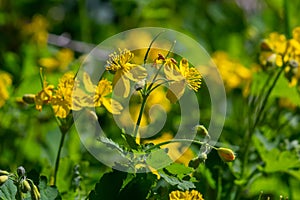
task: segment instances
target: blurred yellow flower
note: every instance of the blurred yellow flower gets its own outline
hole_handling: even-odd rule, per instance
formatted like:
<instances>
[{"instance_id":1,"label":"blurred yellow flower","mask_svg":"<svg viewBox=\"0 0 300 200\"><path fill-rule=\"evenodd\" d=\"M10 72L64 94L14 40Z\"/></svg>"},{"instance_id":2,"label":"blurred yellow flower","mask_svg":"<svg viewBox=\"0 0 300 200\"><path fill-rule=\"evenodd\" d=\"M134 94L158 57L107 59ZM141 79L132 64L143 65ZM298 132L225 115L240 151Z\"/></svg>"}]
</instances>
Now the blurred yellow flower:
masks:
<instances>
[{"instance_id":1,"label":"blurred yellow flower","mask_svg":"<svg viewBox=\"0 0 300 200\"><path fill-rule=\"evenodd\" d=\"M5 102L9 97L8 87L12 84L12 79L9 73L1 71L0 72L0 107L2 107L5 103Z\"/></svg>"},{"instance_id":2,"label":"blurred yellow flower","mask_svg":"<svg viewBox=\"0 0 300 200\"><path fill-rule=\"evenodd\" d=\"M191 89L197 92L200 87L201 83L201 75L198 71L198 70L192 67L189 67L189 63L188 62L185 58L181 59L180 63L178 68L177 62L172 58L169 58L165 59L164 69L164 73L165 73L167 79L171 81L169 84L169 88L167 92L167 98L171 101L169 102L175 103L184 93L186 84L190 89Z\"/></svg>"},{"instance_id":3,"label":"blurred yellow flower","mask_svg":"<svg viewBox=\"0 0 300 200\"><path fill-rule=\"evenodd\" d=\"M64 48L60 50L53 56L55 57L48 57L39 59L39 64L43 67L48 68L46 69L53 70L58 69L62 71L65 71L69 65L74 59L74 53L72 50L65 48Z\"/></svg>"},{"instance_id":4,"label":"blurred yellow flower","mask_svg":"<svg viewBox=\"0 0 300 200\"><path fill-rule=\"evenodd\" d=\"M184 165L188 166L189 163L195 156L192 150L185 146L184 146L180 143L170 143L162 146L164 147L162 148L167 148L169 157L174 161L179 163L183 163ZM167 132L168 133L163 133L161 137L152 140L148 140L142 141L145 143L152 143L155 145L163 142L172 140L173 139L173 135Z\"/></svg>"},{"instance_id":5,"label":"blurred yellow flower","mask_svg":"<svg viewBox=\"0 0 300 200\"><path fill-rule=\"evenodd\" d=\"M264 67L268 67L269 65L274 66L272 65L276 64L276 66L280 67L283 65L283 61L286 61L286 57L284 57L287 47L287 42L286 38L283 34L279 34L279 33L274 32L269 35L269 37L264 40L261 44L261 50L260 56L259 58L261 63Z\"/></svg>"},{"instance_id":6,"label":"blurred yellow flower","mask_svg":"<svg viewBox=\"0 0 300 200\"><path fill-rule=\"evenodd\" d=\"M119 55L115 52L108 57L110 57L108 61L107 62L106 70L111 71L115 73L113 81L113 85L117 87L114 88L114 93L119 96L121 96L125 98L128 97L130 90L130 80L136 82L137 82L145 78L147 75L146 69L139 65L130 63L131 60L133 59L134 55L133 53L126 49L123 50L119 49Z\"/></svg>"},{"instance_id":7,"label":"blurred yellow flower","mask_svg":"<svg viewBox=\"0 0 300 200\"><path fill-rule=\"evenodd\" d=\"M23 30L26 35L31 35L34 42L35 42L40 46L44 46L47 44L48 36L48 32L47 30L49 25L47 20L44 16L40 15L34 15L32 19L31 23L24 25Z\"/></svg>"},{"instance_id":8,"label":"blurred yellow flower","mask_svg":"<svg viewBox=\"0 0 300 200\"><path fill-rule=\"evenodd\" d=\"M204 198L203 198L201 193L195 190L189 191L184 191L186 192L175 190L177 191L172 191L169 195L169 200L204 200Z\"/></svg>"},{"instance_id":9,"label":"blurred yellow flower","mask_svg":"<svg viewBox=\"0 0 300 200\"><path fill-rule=\"evenodd\" d=\"M250 70L238 62L231 59L229 57L227 53L222 51L217 51L212 55L212 59L213 61L216 65L220 73L225 85L226 90L229 91L236 88L242 88L250 82L252 78L252 74Z\"/></svg>"}]
</instances>

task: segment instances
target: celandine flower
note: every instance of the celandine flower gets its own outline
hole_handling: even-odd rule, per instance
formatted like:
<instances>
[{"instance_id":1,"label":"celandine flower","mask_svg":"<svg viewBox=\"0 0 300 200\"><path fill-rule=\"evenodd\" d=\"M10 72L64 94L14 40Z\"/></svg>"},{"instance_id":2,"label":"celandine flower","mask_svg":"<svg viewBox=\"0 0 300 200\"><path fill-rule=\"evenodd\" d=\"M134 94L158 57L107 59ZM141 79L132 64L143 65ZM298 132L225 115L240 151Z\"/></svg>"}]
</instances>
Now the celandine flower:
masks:
<instances>
[{"instance_id":1,"label":"celandine flower","mask_svg":"<svg viewBox=\"0 0 300 200\"><path fill-rule=\"evenodd\" d=\"M49 103L51 101L53 94L54 90L54 86L52 85L48 85L48 84L44 78L43 85L43 89L36 95L35 96L35 101L36 109L40 111L42 110L42 106Z\"/></svg>"},{"instance_id":2,"label":"celandine flower","mask_svg":"<svg viewBox=\"0 0 300 200\"><path fill-rule=\"evenodd\" d=\"M169 195L169 200L204 200L204 198L203 198L201 193L195 190L189 191L184 191L186 192L175 190L177 191L172 191Z\"/></svg>"},{"instance_id":3,"label":"celandine flower","mask_svg":"<svg viewBox=\"0 0 300 200\"><path fill-rule=\"evenodd\" d=\"M115 53L111 54L109 59L107 62L106 70L108 70L115 73L113 81L114 86L118 85L114 89L114 93L119 96L126 97L124 98L128 97L130 90L130 80L133 81L137 82L145 78L147 75L146 69L139 65L130 63L134 56L134 54L130 52L130 51L126 49L122 50L119 49L119 54Z\"/></svg>"},{"instance_id":4,"label":"celandine flower","mask_svg":"<svg viewBox=\"0 0 300 200\"><path fill-rule=\"evenodd\" d=\"M192 67L189 67L189 65L188 61L184 58L180 61L179 68L176 61L172 58L167 58L166 60L165 58L164 71L166 78L170 81L169 86L169 88L167 92L167 98L171 101L169 102L175 103L184 93L186 84L190 89L191 89L197 92L200 87L201 83L201 75L198 71L198 70Z\"/></svg>"},{"instance_id":5,"label":"celandine flower","mask_svg":"<svg viewBox=\"0 0 300 200\"><path fill-rule=\"evenodd\" d=\"M72 95L73 89L75 86L76 81L75 83L74 74L71 72L67 72L69 73L64 74L60 80L58 84L58 87L51 101L51 104L54 111L55 115L61 118L66 118L70 111L72 107Z\"/></svg>"}]
</instances>

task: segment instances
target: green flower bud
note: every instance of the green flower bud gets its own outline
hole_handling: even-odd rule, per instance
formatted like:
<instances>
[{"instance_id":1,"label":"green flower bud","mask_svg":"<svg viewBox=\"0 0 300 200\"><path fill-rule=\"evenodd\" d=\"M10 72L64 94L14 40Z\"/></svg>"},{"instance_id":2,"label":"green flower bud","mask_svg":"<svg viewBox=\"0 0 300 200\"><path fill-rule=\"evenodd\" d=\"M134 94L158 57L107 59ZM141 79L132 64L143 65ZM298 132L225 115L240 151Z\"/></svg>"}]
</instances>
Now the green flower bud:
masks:
<instances>
[{"instance_id":1,"label":"green flower bud","mask_svg":"<svg viewBox=\"0 0 300 200\"><path fill-rule=\"evenodd\" d=\"M35 95L33 94L26 94L24 95L23 95L22 99L25 103L30 104L36 103L35 102Z\"/></svg>"},{"instance_id":2,"label":"green flower bud","mask_svg":"<svg viewBox=\"0 0 300 200\"><path fill-rule=\"evenodd\" d=\"M26 179L22 181L20 187L20 188L23 193L28 193L26 192L31 191L31 188L29 183Z\"/></svg>"},{"instance_id":3,"label":"green flower bud","mask_svg":"<svg viewBox=\"0 0 300 200\"><path fill-rule=\"evenodd\" d=\"M195 129L197 132L197 134L205 137L208 136L209 138L209 134L206 128L202 125L197 125L196 124Z\"/></svg>"}]
</instances>

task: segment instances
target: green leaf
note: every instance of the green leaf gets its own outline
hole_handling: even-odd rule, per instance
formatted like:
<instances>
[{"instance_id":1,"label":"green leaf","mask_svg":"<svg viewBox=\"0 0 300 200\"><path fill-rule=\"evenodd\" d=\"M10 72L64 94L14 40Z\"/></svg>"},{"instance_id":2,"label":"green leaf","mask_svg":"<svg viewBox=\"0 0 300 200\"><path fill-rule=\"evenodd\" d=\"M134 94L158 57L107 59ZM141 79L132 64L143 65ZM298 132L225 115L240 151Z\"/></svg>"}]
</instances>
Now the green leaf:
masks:
<instances>
[{"instance_id":1,"label":"green leaf","mask_svg":"<svg viewBox=\"0 0 300 200\"><path fill-rule=\"evenodd\" d=\"M115 170L111 172L103 175L100 180L96 185L94 190L91 191L88 197L88 199L93 200L105 199L106 200L115 200L117 197L122 187L123 183L127 176L127 174L123 172Z\"/></svg>"},{"instance_id":2,"label":"green leaf","mask_svg":"<svg viewBox=\"0 0 300 200\"><path fill-rule=\"evenodd\" d=\"M195 184L190 181L181 180L176 177L170 176L166 174L163 172L159 172L160 176L168 183L173 186L177 186L179 188L177 189L184 190L189 190L193 188L195 188Z\"/></svg>"},{"instance_id":3,"label":"green leaf","mask_svg":"<svg viewBox=\"0 0 300 200\"><path fill-rule=\"evenodd\" d=\"M118 151L123 153L123 149L116 143L112 140L106 137L100 136L98 139L99 141L103 143L108 147L113 149L117 149Z\"/></svg>"},{"instance_id":4,"label":"green leaf","mask_svg":"<svg viewBox=\"0 0 300 200\"><path fill-rule=\"evenodd\" d=\"M127 199L148 199L146 198L149 192L151 187L154 183L157 180L155 175L150 173L146 174L147 173L138 173L135 178L130 181L122 190L119 195L118 199L124 199L125 196L126 198Z\"/></svg>"},{"instance_id":5,"label":"green leaf","mask_svg":"<svg viewBox=\"0 0 300 200\"><path fill-rule=\"evenodd\" d=\"M158 169L168 165L174 161L168 156L164 149L159 149L157 150L151 151L151 153L146 161L148 165L154 168Z\"/></svg>"},{"instance_id":6,"label":"green leaf","mask_svg":"<svg viewBox=\"0 0 300 200\"><path fill-rule=\"evenodd\" d=\"M187 167L183 164L177 163L172 163L172 164L166 167L165 169L170 173L174 175L186 175L192 173L194 171L193 168L189 167Z\"/></svg>"},{"instance_id":7,"label":"green leaf","mask_svg":"<svg viewBox=\"0 0 300 200\"><path fill-rule=\"evenodd\" d=\"M262 159L265 163L265 167L261 169L268 173L275 172L288 172L290 169L295 168L299 168L300 166L300 161L296 153L295 152L287 151L280 151L278 148L274 148L270 150L265 149L265 148L262 142L256 137L255 139L254 137L254 144L258 151Z\"/></svg>"},{"instance_id":8,"label":"green leaf","mask_svg":"<svg viewBox=\"0 0 300 200\"><path fill-rule=\"evenodd\" d=\"M41 198L42 199L53 200L57 200L61 199L60 195L56 187L55 186L51 186L47 185L47 178L45 176L41 176L40 179L40 181L38 187L40 192Z\"/></svg>"},{"instance_id":9,"label":"green leaf","mask_svg":"<svg viewBox=\"0 0 300 200\"><path fill-rule=\"evenodd\" d=\"M17 187L16 187L11 179L8 179L0 188L0 199L7 200L14 200L15 198L16 193L17 191Z\"/></svg>"}]
</instances>

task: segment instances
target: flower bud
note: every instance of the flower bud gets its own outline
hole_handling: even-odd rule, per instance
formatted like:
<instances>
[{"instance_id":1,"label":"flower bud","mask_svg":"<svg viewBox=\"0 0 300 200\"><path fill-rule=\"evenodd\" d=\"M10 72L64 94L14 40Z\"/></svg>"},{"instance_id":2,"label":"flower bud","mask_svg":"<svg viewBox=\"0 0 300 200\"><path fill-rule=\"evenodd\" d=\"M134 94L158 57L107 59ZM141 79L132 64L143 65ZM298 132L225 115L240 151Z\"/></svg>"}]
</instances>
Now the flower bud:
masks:
<instances>
[{"instance_id":1,"label":"flower bud","mask_svg":"<svg viewBox=\"0 0 300 200\"><path fill-rule=\"evenodd\" d=\"M31 197L32 200L40 200L41 196L40 197L40 193L38 189L35 184L34 184L32 180L28 179L29 184L31 188L31 189L30 193Z\"/></svg>"},{"instance_id":2,"label":"flower bud","mask_svg":"<svg viewBox=\"0 0 300 200\"><path fill-rule=\"evenodd\" d=\"M17 169L17 173L19 177L21 177L25 175L25 168L23 166L19 166Z\"/></svg>"},{"instance_id":3,"label":"flower bud","mask_svg":"<svg viewBox=\"0 0 300 200\"><path fill-rule=\"evenodd\" d=\"M31 191L31 187L28 181L26 179L22 181L20 187L20 188L23 193L28 193L26 192Z\"/></svg>"},{"instance_id":4,"label":"flower bud","mask_svg":"<svg viewBox=\"0 0 300 200\"><path fill-rule=\"evenodd\" d=\"M146 80L145 79L138 81L135 85L135 90L138 91L144 88L145 84L146 84Z\"/></svg>"},{"instance_id":5,"label":"flower bud","mask_svg":"<svg viewBox=\"0 0 300 200\"><path fill-rule=\"evenodd\" d=\"M31 180L30 184L32 188L31 192L31 196L32 200L40 200L41 196L40 197L40 192L39 192L37 187L34 185L32 181Z\"/></svg>"},{"instance_id":6,"label":"flower bud","mask_svg":"<svg viewBox=\"0 0 300 200\"><path fill-rule=\"evenodd\" d=\"M26 94L24 95L23 95L22 99L25 103L30 104L36 103L35 102L35 95L33 94Z\"/></svg>"},{"instance_id":7,"label":"flower bud","mask_svg":"<svg viewBox=\"0 0 300 200\"><path fill-rule=\"evenodd\" d=\"M8 179L8 175L0 175L0 186L5 183Z\"/></svg>"},{"instance_id":8,"label":"flower bud","mask_svg":"<svg viewBox=\"0 0 300 200\"><path fill-rule=\"evenodd\" d=\"M227 148L224 148L222 147L217 149L218 154L223 161L226 162L230 162L234 160L235 160L235 154L231 149Z\"/></svg>"},{"instance_id":9,"label":"flower bud","mask_svg":"<svg viewBox=\"0 0 300 200\"><path fill-rule=\"evenodd\" d=\"M202 125L196 125L195 128L196 132L197 130L197 135L200 135L205 137L208 136L209 138L209 135L207 129Z\"/></svg>"},{"instance_id":10,"label":"flower bud","mask_svg":"<svg viewBox=\"0 0 300 200\"><path fill-rule=\"evenodd\" d=\"M0 170L0 176L3 175L9 175L9 172L8 172L4 170Z\"/></svg>"}]
</instances>

